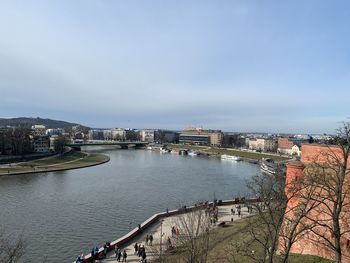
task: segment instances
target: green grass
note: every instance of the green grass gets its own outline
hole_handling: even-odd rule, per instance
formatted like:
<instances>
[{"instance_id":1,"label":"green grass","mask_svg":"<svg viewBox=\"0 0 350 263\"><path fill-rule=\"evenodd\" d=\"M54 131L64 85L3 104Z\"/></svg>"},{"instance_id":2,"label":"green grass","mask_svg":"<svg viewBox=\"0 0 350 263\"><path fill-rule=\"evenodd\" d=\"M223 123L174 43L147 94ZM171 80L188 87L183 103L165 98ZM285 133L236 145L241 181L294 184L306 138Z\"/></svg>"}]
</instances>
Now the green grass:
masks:
<instances>
[{"instance_id":1,"label":"green grass","mask_svg":"<svg viewBox=\"0 0 350 263\"><path fill-rule=\"evenodd\" d=\"M17 164L17 166L5 167L0 168L0 175L15 173L19 173L42 172L48 172L54 170L65 170L70 169L81 168L106 162L110 159L107 155L94 153L92 154L86 154L86 153L74 151L62 156L57 156L40 159L35 160L21 163Z\"/></svg>"},{"instance_id":2,"label":"green grass","mask_svg":"<svg viewBox=\"0 0 350 263\"><path fill-rule=\"evenodd\" d=\"M242 151L236 149L222 148L214 148L207 146L186 145L174 144L170 144L169 146L170 148L183 149L190 149L201 152L201 153L213 155L220 155L225 154L230 155L234 155L242 158L249 159L259 160L263 158L270 158L275 160L277 161L286 160L290 159L288 157L280 156L272 154L260 153L256 152Z\"/></svg>"},{"instance_id":3,"label":"green grass","mask_svg":"<svg viewBox=\"0 0 350 263\"><path fill-rule=\"evenodd\" d=\"M248 219L242 219L229 224L224 227L216 228L210 231L209 247L208 256L208 263L214 263L218 262L222 263L239 262L250 263L255 261L246 256L239 255L238 252L234 254L236 261L233 261L233 257L231 253L234 251L234 246L231 244L243 244L241 243L250 239L247 235L247 232L244 231L248 225ZM321 258L316 256L295 254L290 254L289 259L289 263L330 263L334 261ZM172 252L166 254L166 263L174 263L176 262L181 263L185 262L182 252L181 248L175 248ZM250 249L254 250L256 255L258 255L262 252L262 248L256 243L251 243ZM280 258L276 257L276 262L278 262ZM258 220L253 217L252 220Z\"/></svg>"},{"instance_id":4,"label":"green grass","mask_svg":"<svg viewBox=\"0 0 350 263\"><path fill-rule=\"evenodd\" d=\"M28 165L41 166L57 164L63 163L76 160L80 158L83 158L87 156L85 153L81 152L76 152L74 151L62 156L58 156L45 158L36 160L30 161L23 163L23 165Z\"/></svg>"}]
</instances>

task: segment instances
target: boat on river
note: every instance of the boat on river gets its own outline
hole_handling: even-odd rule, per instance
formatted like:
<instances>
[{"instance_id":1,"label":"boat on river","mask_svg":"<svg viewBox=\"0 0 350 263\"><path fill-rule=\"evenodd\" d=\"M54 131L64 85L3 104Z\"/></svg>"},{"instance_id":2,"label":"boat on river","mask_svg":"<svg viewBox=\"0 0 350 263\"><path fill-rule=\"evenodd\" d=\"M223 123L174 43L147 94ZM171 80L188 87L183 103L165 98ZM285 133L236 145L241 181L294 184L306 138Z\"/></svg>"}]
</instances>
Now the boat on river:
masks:
<instances>
[{"instance_id":1,"label":"boat on river","mask_svg":"<svg viewBox=\"0 0 350 263\"><path fill-rule=\"evenodd\" d=\"M264 172L270 174L275 174L277 166L274 160L270 158L262 158L260 162L260 169Z\"/></svg>"},{"instance_id":2,"label":"boat on river","mask_svg":"<svg viewBox=\"0 0 350 263\"><path fill-rule=\"evenodd\" d=\"M165 148L160 148L160 153L168 153L171 151L169 149Z\"/></svg>"},{"instance_id":3,"label":"boat on river","mask_svg":"<svg viewBox=\"0 0 350 263\"><path fill-rule=\"evenodd\" d=\"M199 154L193 151L188 151L188 155L191 156L196 156Z\"/></svg>"},{"instance_id":4,"label":"boat on river","mask_svg":"<svg viewBox=\"0 0 350 263\"><path fill-rule=\"evenodd\" d=\"M272 175L277 173L277 171L283 173L287 172L286 171L286 167L285 163L280 161L276 161L270 158L262 158L259 163L260 167L262 172L269 174L273 174Z\"/></svg>"},{"instance_id":5,"label":"boat on river","mask_svg":"<svg viewBox=\"0 0 350 263\"><path fill-rule=\"evenodd\" d=\"M221 155L221 159L224 160L225 160L240 161L241 159L237 156L227 155L223 154L225 155Z\"/></svg>"}]
</instances>

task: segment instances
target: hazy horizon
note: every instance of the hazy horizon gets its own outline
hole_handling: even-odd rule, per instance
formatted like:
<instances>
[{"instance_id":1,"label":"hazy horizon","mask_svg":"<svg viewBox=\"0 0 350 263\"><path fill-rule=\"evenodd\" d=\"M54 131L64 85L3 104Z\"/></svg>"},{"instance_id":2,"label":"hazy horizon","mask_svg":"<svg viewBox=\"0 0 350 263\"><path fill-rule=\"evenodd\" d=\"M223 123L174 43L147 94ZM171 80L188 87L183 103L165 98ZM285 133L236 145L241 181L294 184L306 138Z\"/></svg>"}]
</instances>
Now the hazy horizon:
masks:
<instances>
[{"instance_id":1,"label":"hazy horizon","mask_svg":"<svg viewBox=\"0 0 350 263\"><path fill-rule=\"evenodd\" d=\"M92 127L103 127L158 128L178 130L188 126L200 126L227 131L318 134L331 133L349 116L350 47L350 3L346 1L319 1L313 0L305 2L287 1L159 1L32 1L2 1L0 5L0 32L3 37L0 43L0 91L1 116L31 116L75 122Z\"/></svg>"}]
</instances>

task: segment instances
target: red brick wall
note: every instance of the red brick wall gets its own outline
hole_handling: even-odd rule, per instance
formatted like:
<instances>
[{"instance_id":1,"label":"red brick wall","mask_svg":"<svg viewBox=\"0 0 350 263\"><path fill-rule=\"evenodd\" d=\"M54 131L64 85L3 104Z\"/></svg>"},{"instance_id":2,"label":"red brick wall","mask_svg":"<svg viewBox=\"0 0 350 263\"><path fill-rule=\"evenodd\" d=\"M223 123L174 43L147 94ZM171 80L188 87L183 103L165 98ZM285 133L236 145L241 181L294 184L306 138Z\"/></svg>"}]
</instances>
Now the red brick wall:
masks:
<instances>
[{"instance_id":1,"label":"red brick wall","mask_svg":"<svg viewBox=\"0 0 350 263\"><path fill-rule=\"evenodd\" d=\"M303 144L302 147L301 160L305 165L309 164L313 162L317 162L320 163L328 161L328 160L331 156L331 154L334 154L341 158L342 154L342 152L340 148L336 146L332 146L313 144Z\"/></svg>"},{"instance_id":2,"label":"red brick wall","mask_svg":"<svg viewBox=\"0 0 350 263\"><path fill-rule=\"evenodd\" d=\"M299 177L303 176L305 171L304 168L314 162L322 163L330 160L329 156L335 156L338 158L342 156L341 148L334 146L328 146L312 144L302 146L302 154L301 162L292 162L287 164L286 185L286 194L288 197L288 185ZM291 253L298 253L315 255L330 259L334 259L334 252L326 247L321 239L317 240L319 238L310 231L305 233L292 247ZM343 263L350 263L350 233L346 233L341 240L342 243ZM313 210L310 216L315 219L319 219L329 221L331 225L331 218L326 214L324 212L326 208L325 205L321 205ZM350 227L350 207L345 207L341 217L343 231ZM298 197L297 197L290 200L287 206L287 211L289 211L299 203ZM329 230L318 226L315 230L321 233L325 232L330 238ZM280 238L279 249L282 250L282 241ZM286 218L294 216L289 213ZM350 184L349 180L346 186ZM350 200L344 200L349 203Z\"/></svg>"}]
</instances>

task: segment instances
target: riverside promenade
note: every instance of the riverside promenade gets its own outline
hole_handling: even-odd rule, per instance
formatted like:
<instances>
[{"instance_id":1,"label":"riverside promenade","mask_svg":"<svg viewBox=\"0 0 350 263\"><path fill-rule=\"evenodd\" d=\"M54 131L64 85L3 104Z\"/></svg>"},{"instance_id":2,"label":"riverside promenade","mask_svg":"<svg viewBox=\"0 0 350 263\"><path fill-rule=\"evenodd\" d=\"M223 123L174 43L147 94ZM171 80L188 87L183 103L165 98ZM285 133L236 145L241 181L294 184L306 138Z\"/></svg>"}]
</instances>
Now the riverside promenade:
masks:
<instances>
[{"instance_id":1,"label":"riverside promenade","mask_svg":"<svg viewBox=\"0 0 350 263\"><path fill-rule=\"evenodd\" d=\"M128 256L126 261L132 263L140 262L140 260L134 252L134 247L135 243L145 247L147 258L147 262L152 262L152 258L156 258L159 257L160 251L160 245L161 233L162 235L162 252L166 251L168 245L167 241L169 237L172 242L177 237L172 237L171 228L174 226L179 228L181 236L181 218L186 216L189 213L183 213L171 215L172 211L170 211L169 216L163 217L144 229L135 237L123 245L119 247L121 251L126 250ZM211 229L219 226L220 224L232 222L251 215L246 207L241 208L241 217L237 213L233 214L231 212L232 207L235 211L235 204L231 200L230 204L218 206L218 220L215 224L211 224L210 227ZM118 262L114 251L110 251L105 259L97 260L94 262L108 262L113 263ZM154 239L152 245L146 244L146 235L152 235ZM144 223L150 220L151 222L153 218L151 218Z\"/></svg>"}]
</instances>

